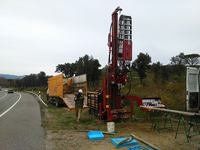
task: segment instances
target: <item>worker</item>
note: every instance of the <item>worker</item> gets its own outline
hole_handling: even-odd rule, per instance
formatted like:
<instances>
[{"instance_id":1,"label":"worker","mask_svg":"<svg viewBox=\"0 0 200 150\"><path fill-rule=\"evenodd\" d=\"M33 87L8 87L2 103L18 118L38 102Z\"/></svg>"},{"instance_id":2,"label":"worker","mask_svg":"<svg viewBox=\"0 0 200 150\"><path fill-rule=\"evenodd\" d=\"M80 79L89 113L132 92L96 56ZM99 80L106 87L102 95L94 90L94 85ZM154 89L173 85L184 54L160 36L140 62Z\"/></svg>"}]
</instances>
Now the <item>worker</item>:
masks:
<instances>
[{"instance_id":1,"label":"worker","mask_svg":"<svg viewBox=\"0 0 200 150\"><path fill-rule=\"evenodd\" d=\"M81 113L82 111L84 99L83 90L81 89L79 89L77 94L76 94L74 99L75 101L75 107L76 117L76 121L79 122Z\"/></svg>"}]
</instances>

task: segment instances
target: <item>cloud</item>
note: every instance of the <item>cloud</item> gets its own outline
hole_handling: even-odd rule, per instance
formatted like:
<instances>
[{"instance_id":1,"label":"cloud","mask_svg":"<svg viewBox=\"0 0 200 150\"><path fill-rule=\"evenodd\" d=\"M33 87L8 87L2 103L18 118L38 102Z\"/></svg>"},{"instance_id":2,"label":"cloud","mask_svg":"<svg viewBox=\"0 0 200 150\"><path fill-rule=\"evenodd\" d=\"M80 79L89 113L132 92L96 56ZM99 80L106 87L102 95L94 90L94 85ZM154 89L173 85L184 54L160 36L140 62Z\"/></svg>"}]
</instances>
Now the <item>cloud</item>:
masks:
<instances>
[{"instance_id":1,"label":"cloud","mask_svg":"<svg viewBox=\"0 0 200 150\"><path fill-rule=\"evenodd\" d=\"M102 65L106 65L108 56L107 37L111 20L111 14L117 6L121 6L123 9L122 13L133 16L133 44L134 42L133 58L136 58L140 51L149 53L153 61L159 61L164 64L169 63L170 57L177 55L181 52L187 53L200 53L200 27L200 11L199 7L200 3L198 0L179 0L175 1L171 0L165 1L155 0L151 1L123 0L118 1L114 0L109 1L105 0L85 1L78 0L72 1L60 0L56 1L50 0L45 0L41 1L37 0L21 1L9 0L9 1L0 1L0 50L2 58L0 60L0 73L11 73L19 75L37 73L42 70L49 74L53 74L57 64L68 62L72 62L78 59L78 57L88 54L93 56L99 59Z\"/></svg>"},{"instance_id":2,"label":"cloud","mask_svg":"<svg viewBox=\"0 0 200 150\"><path fill-rule=\"evenodd\" d=\"M56 38L60 38L64 35L62 35L62 31L57 27L47 22L43 22L38 20L31 20L26 18L13 16L0 16L1 23L0 24L0 36L6 38L16 38L23 39L40 40L51 39L55 40Z\"/></svg>"}]
</instances>

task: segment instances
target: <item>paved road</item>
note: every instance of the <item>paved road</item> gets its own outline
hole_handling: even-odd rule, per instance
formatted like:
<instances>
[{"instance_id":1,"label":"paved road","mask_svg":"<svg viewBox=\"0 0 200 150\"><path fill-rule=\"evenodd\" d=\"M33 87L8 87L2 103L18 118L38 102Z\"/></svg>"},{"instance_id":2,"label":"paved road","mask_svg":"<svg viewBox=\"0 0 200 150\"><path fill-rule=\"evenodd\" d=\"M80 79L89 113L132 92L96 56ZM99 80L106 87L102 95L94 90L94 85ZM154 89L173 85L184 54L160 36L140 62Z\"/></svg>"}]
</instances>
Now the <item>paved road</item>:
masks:
<instances>
[{"instance_id":1,"label":"paved road","mask_svg":"<svg viewBox=\"0 0 200 150\"><path fill-rule=\"evenodd\" d=\"M4 92L0 92L0 149L5 150L39 150L44 149L44 131L42 127L41 126L41 118L39 105L38 103L32 95L25 93L19 93L7 94ZM4 112L9 109L7 113ZM5 114L2 117L1 114ZM12 106L14 106L10 109L9 108Z\"/></svg>"}]
</instances>

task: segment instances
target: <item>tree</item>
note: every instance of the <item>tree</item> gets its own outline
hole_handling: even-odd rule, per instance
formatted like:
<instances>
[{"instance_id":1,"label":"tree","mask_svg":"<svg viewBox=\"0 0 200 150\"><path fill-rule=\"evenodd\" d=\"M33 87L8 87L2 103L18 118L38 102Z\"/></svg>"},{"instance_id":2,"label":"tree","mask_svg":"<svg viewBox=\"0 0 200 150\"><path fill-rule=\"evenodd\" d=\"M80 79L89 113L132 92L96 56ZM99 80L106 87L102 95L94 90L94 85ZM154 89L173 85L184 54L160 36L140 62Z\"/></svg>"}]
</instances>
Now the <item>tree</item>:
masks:
<instances>
[{"instance_id":1,"label":"tree","mask_svg":"<svg viewBox=\"0 0 200 150\"><path fill-rule=\"evenodd\" d=\"M9 83L7 79L0 77L0 86L7 87L9 86Z\"/></svg>"},{"instance_id":2,"label":"tree","mask_svg":"<svg viewBox=\"0 0 200 150\"><path fill-rule=\"evenodd\" d=\"M185 53L180 53L180 54L171 58L171 62L172 68L171 66L172 72L172 73L177 75L180 76L185 70L185 66L187 63L185 58L186 58L184 54Z\"/></svg>"},{"instance_id":3,"label":"tree","mask_svg":"<svg viewBox=\"0 0 200 150\"><path fill-rule=\"evenodd\" d=\"M47 86L47 78L49 77L47 77L45 72L41 71L40 73L36 74L32 74L24 76L22 79L13 80L13 84L14 83L16 87L21 87L23 88L32 87Z\"/></svg>"},{"instance_id":4,"label":"tree","mask_svg":"<svg viewBox=\"0 0 200 150\"><path fill-rule=\"evenodd\" d=\"M46 86L47 84L47 80L46 73L42 71L41 72L37 74L37 76L39 84L37 85L42 86Z\"/></svg>"},{"instance_id":5,"label":"tree","mask_svg":"<svg viewBox=\"0 0 200 150\"><path fill-rule=\"evenodd\" d=\"M164 82L169 80L171 71L170 70L170 66L168 65L164 65L166 66L162 66L161 69L161 80L164 84Z\"/></svg>"},{"instance_id":6,"label":"tree","mask_svg":"<svg viewBox=\"0 0 200 150\"><path fill-rule=\"evenodd\" d=\"M138 73L140 79L140 83L143 84L143 79L146 78L146 72L149 67L149 65L151 62L151 57L146 53L147 54L141 53L137 56L137 59L133 62L132 66Z\"/></svg>"},{"instance_id":7,"label":"tree","mask_svg":"<svg viewBox=\"0 0 200 150\"><path fill-rule=\"evenodd\" d=\"M76 67L76 71L75 69L77 75L83 74L87 74L87 78L89 82L94 84L97 80L98 82L101 72L99 68L102 65L100 65L98 60L93 58L94 57L86 55L84 56L79 58L79 60L75 62Z\"/></svg>"},{"instance_id":8,"label":"tree","mask_svg":"<svg viewBox=\"0 0 200 150\"><path fill-rule=\"evenodd\" d=\"M56 71L55 72L66 74L64 75L67 77L73 76L73 75L75 72L74 73L75 67L73 63L72 64L68 63L64 63L66 64L58 64L56 67Z\"/></svg>"},{"instance_id":9,"label":"tree","mask_svg":"<svg viewBox=\"0 0 200 150\"><path fill-rule=\"evenodd\" d=\"M187 54L189 55L185 55L185 60L186 64L191 65L189 66L193 66L196 65L200 63L200 59L199 61L200 57L200 55L198 54Z\"/></svg>"},{"instance_id":10,"label":"tree","mask_svg":"<svg viewBox=\"0 0 200 150\"><path fill-rule=\"evenodd\" d=\"M94 57L86 55L82 57L81 57L74 63L70 63L60 64L56 66L56 72L60 72L64 73L66 77L69 77L75 75L87 74L87 79L89 82L94 84L97 80L98 82L101 72L102 71L98 68L101 66L98 60L93 58Z\"/></svg>"},{"instance_id":11,"label":"tree","mask_svg":"<svg viewBox=\"0 0 200 150\"><path fill-rule=\"evenodd\" d=\"M170 60L172 65L185 65L185 57L184 53L180 53L179 55L175 56L173 56Z\"/></svg>"},{"instance_id":12,"label":"tree","mask_svg":"<svg viewBox=\"0 0 200 150\"><path fill-rule=\"evenodd\" d=\"M37 76L36 74L29 74L31 75L27 75L22 79L22 83L23 87L34 87L38 85Z\"/></svg>"},{"instance_id":13,"label":"tree","mask_svg":"<svg viewBox=\"0 0 200 150\"><path fill-rule=\"evenodd\" d=\"M200 63L200 55L198 54L191 54L185 55L184 53L180 53L180 54L171 58L171 60L170 60L172 65L188 65L192 66L196 65Z\"/></svg>"},{"instance_id":14,"label":"tree","mask_svg":"<svg viewBox=\"0 0 200 150\"><path fill-rule=\"evenodd\" d=\"M185 66L187 65L191 66L198 65L200 62L200 55L198 54L191 54L185 55L184 53L180 53L179 55L172 57L170 61L171 61L171 65L173 66L173 72L179 76L184 72L185 72Z\"/></svg>"},{"instance_id":15,"label":"tree","mask_svg":"<svg viewBox=\"0 0 200 150\"><path fill-rule=\"evenodd\" d=\"M151 67L152 70L154 75L154 80L157 84L159 78L160 78L161 73L161 69L162 65L159 61L157 63L153 63Z\"/></svg>"}]
</instances>

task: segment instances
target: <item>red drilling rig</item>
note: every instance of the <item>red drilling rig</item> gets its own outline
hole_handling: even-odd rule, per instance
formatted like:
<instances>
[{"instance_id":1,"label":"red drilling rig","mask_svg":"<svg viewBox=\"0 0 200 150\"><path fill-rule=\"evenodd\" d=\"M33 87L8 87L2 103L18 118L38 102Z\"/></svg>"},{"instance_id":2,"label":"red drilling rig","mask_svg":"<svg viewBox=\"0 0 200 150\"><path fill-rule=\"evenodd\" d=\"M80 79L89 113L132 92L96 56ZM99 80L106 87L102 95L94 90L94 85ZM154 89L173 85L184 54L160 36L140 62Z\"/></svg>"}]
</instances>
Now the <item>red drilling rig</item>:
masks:
<instances>
[{"instance_id":1,"label":"red drilling rig","mask_svg":"<svg viewBox=\"0 0 200 150\"><path fill-rule=\"evenodd\" d=\"M110 121L120 119L129 118L132 116L133 108L133 102L136 101L140 106L142 103L142 99L136 96L132 96L128 95L130 93L124 94L121 93L121 90L129 81L131 85L130 79L128 78L128 74L130 71L132 56L132 20L131 16L121 15L119 17L119 13L123 10L118 6L112 14L112 22L110 28L110 32L108 35L108 41L109 53L108 64L105 77L104 77L102 90L98 96L97 101L98 108L97 110L99 118L105 120ZM125 101L128 101L130 108L124 108ZM89 101L90 103L91 95L88 96Z\"/></svg>"}]
</instances>

